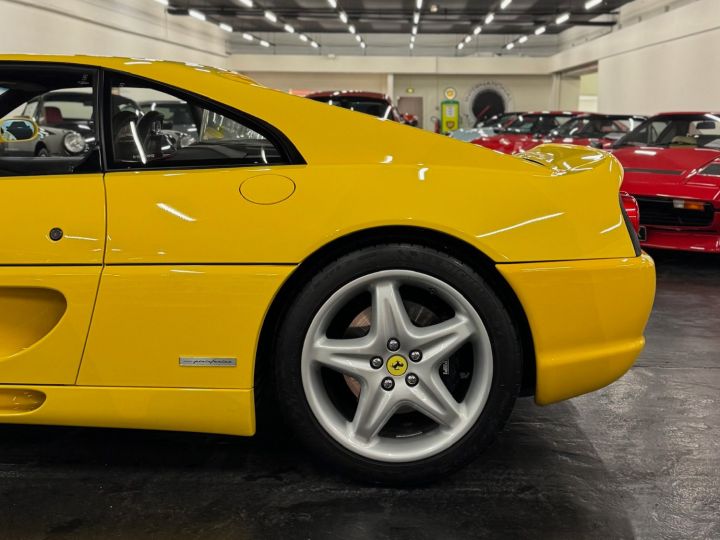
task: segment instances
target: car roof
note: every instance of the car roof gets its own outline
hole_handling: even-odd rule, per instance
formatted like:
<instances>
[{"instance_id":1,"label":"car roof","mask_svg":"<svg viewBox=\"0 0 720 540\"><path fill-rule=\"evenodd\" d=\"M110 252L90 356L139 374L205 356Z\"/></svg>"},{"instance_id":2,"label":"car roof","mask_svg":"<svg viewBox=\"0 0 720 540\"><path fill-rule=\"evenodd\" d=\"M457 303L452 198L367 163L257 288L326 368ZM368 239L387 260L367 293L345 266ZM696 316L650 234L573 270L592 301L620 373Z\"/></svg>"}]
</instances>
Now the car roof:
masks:
<instances>
[{"instance_id":1,"label":"car roof","mask_svg":"<svg viewBox=\"0 0 720 540\"><path fill-rule=\"evenodd\" d=\"M616 119L625 119L629 118L640 119L645 119L648 117L644 115L632 114L615 114L593 113L583 113L578 115L578 118L593 118Z\"/></svg>"},{"instance_id":2,"label":"car roof","mask_svg":"<svg viewBox=\"0 0 720 540\"><path fill-rule=\"evenodd\" d=\"M338 96L355 97L359 97L372 99L376 99L388 102L392 101L387 95L377 92L353 90L330 90L324 91L313 92L304 96L307 98L333 97Z\"/></svg>"},{"instance_id":3,"label":"car roof","mask_svg":"<svg viewBox=\"0 0 720 540\"><path fill-rule=\"evenodd\" d=\"M170 68L187 67L186 68L213 74L231 76L237 82L260 86L254 80L236 71L193 63L141 58L81 55L50 55L28 54L2 54L0 58L0 63L9 62L53 64L71 64L79 66L105 68L125 72L133 72L133 66L154 66L161 69L165 67Z\"/></svg>"},{"instance_id":4,"label":"car roof","mask_svg":"<svg viewBox=\"0 0 720 540\"><path fill-rule=\"evenodd\" d=\"M684 112L676 111L671 112L662 112L652 116L654 117L661 116L677 116L700 115L705 115L712 114L710 115L720 116L720 112L704 111L688 111Z\"/></svg>"}]
</instances>

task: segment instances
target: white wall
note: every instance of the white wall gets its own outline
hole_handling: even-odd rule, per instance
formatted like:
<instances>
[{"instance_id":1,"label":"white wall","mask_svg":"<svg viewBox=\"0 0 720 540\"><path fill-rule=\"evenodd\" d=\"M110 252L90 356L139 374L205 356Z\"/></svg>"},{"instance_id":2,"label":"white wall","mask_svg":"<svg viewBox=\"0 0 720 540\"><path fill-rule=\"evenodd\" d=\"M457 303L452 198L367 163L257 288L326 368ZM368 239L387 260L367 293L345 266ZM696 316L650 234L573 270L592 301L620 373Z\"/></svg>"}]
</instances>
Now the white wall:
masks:
<instances>
[{"instance_id":1,"label":"white wall","mask_svg":"<svg viewBox=\"0 0 720 540\"><path fill-rule=\"evenodd\" d=\"M321 73L297 73L244 71L244 73L256 81L266 86L284 91L297 90L319 91L341 89L363 90L384 93L388 93L387 76L383 74Z\"/></svg>"},{"instance_id":2,"label":"white wall","mask_svg":"<svg viewBox=\"0 0 720 540\"><path fill-rule=\"evenodd\" d=\"M657 112L679 110L720 111L720 29L695 35L599 60L599 109L621 113L653 114Z\"/></svg>"},{"instance_id":3,"label":"white wall","mask_svg":"<svg viewBox=\"0 0 720 540\"><path fill-rule=\"evenodd\" d=\"M22 53L53 54L87 54L155 58L199 63L221 67L227 67L226 34L215 25L186 17L176 17L167 15L163 6L151 0L0 0L0 50L3 54Z\"/></svg>"}]
</instances>

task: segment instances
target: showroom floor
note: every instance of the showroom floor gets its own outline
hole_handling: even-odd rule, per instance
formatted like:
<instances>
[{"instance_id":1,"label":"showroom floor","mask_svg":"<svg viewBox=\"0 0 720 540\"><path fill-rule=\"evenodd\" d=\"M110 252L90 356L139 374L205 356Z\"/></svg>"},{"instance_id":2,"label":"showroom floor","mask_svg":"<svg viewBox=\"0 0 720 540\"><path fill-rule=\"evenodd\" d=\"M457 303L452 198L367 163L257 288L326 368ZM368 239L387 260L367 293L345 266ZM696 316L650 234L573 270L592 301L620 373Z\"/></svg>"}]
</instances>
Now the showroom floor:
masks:
<instances>
[{"instance_id":1,"label":"showroom floor","mask_svg":"<svg viewBox=\"0 0 720 540\"><path fill-rule=\"evenodd\" d=\"M306 539L461 539L493 535L531 535L536 538L720 538L720 257L654 253L658 266L658 296L648 332L648 347L633 369L622 380L599 392L542 409L522 399L498 442L485 457L443 484L416 490L377 489L351 483L315 467L288 441L277 443L263 440L153 432L0 426L0 536L7 538L184 538L199 537L257 539L301 538Z\"/></svg>"}]
</instances>

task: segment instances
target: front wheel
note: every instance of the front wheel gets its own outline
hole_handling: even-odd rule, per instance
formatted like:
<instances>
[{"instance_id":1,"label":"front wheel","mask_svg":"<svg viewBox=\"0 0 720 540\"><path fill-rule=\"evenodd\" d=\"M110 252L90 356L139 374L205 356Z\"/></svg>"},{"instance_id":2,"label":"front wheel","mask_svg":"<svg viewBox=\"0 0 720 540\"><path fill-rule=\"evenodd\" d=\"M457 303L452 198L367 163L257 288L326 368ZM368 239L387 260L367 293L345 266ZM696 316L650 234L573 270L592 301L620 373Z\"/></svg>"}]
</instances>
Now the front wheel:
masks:
<instances>
[{"instance_id":1,"label":"front wheel","mask_svg":"<svg viewBox=\"0 0 720 540\"><path fill-rule=\"evenodd\" d=\"M302 290L287 313L279 333L275 356L278 398L286 416L301 440L321 459L364 480L382 483L415 483L433 480L463 466L487 446L508 416L520 388L522 359L519 338L505 307L483 278L461 261L440 252L415 245L395 244L361 250L346 256L319 272Z\"/></svg>"}]
</instances>

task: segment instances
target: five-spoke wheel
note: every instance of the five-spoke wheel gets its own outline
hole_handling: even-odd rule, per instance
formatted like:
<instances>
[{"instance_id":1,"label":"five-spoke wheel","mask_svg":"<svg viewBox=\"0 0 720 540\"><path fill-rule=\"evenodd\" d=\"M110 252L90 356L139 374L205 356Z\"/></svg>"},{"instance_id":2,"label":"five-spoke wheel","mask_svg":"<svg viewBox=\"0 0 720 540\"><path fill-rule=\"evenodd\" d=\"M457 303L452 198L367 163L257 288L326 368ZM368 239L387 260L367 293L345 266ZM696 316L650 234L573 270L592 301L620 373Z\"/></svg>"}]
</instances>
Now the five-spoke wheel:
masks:
<instances>
[{"instance_id":1,"label":"five-spoke wheel","mask_svg":"<svg viewBox=\"0 0 720 540\"><path fill-rule=\"evenodd\" d=\"M454 257L426 248L405 243L361 249L330 264L307 283L290 307L279 332L275 360L277 394L286 415L301 440L325 460L369 480L380 482L416 482L430 479L461 466L487 446L508 415L519 389L522 363L520 341L506 308L480 274Z\"/></svg>"}]
</instances>

